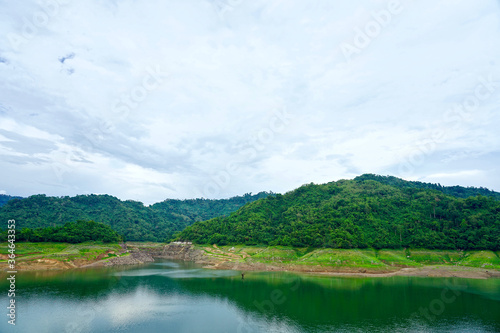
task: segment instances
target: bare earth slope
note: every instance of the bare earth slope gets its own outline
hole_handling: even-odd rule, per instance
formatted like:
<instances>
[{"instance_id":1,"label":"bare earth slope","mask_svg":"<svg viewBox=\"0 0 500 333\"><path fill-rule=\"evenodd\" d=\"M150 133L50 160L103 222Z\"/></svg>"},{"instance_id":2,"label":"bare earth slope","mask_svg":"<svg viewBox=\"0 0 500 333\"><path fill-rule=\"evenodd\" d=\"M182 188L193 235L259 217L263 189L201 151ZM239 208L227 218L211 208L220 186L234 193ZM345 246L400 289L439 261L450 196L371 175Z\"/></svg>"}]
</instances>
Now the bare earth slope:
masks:
<instances>
[{"instance_id":1,"label":"bare earth slope","mask_svg":"<svg viewBox=\"0 0 500 333\"><path fill-rule=\"evenodd\" d=\"M392 250L354 249L350 250L321 248L317 249L305 248L279 247L196 245L185 242L174 242L169 244L129 242L125 244L111 244L107 245L90 243L74 244L62 244L26 243L20 246L19 255L16 259L16 267L18 271L33 270L55 270L102 266L133 265L151 262L155 259L169 259L191 261L210 269L229 269L241 271L286 271L335 276L373 276L377 277L402 276L454 277L486 279L487 278L500 278L500 259L497 253L489 251L473 251L469 252L429 250L422 249L412 250ZM6 250L8 250L4 242L0 247L0 267L2 271L8 271Z\"/></svg>"}]
</instances>

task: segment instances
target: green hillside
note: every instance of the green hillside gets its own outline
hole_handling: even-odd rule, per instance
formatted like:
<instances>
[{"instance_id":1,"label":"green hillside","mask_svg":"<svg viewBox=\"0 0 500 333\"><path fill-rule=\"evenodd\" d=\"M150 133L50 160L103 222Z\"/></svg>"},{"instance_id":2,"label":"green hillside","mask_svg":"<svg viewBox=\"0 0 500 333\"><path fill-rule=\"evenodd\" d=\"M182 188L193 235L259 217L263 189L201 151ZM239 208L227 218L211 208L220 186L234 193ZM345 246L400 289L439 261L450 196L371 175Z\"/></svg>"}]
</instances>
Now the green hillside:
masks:
<instances>
[{"instance_id":1,"label":"green hillside","mask_svg":"<svg viewBox=\"0 0 500 333\"><path fill-rule=\"evenodd\" d=\"M0 220L6 221L10 219L16 219L16 229L62 226L67 222L74 222L80 220L91 220L109 225L117 232L128 240L133 241L167 241L177 232L195 222L231 213L247 203L268 196L268 192L262 192L255 195L247 194L243 196L226 199L215 200L205 199L183 200L169 200L149 206L145 206L140 202L128 200L122 201L110 195L81 195L73 197L48 197L44 195L36 195L23 199L14 199L7 202L0 210Z\"/></svg>"},{"instance_id":2,"label":"green hillside","mask_svg":"<svg viewBox=\"0 0 500 333\"><path fill-rule=\"evenodd\" d=\"M392 177L383 177L372 175L364 175L352 180L342 180L321 185L308 184L286 194L273 196L248 204L227 217L219 217L208 221L198 222L182 231L178 238L201 244L226 244L304 246L338 248L401 248L406 247L435 249L500 250L500 201L496 199L497 194L471 196L488 190L458 187L451 189L437 185L406 181Z\"/></svg>"},{"instance_id":3,"label":"green hillside","mask_svg":"<svg viewBox=\"0 0 500 333\"><path fill-rule=\"evenodd\" d=\"M370 174L365 174L355 178L356 181L370 180L374 180L384 184L402 188L430 189L435 190L460 198L465 198L479 195L491 197L500 200L500 193L482 187L478 188L474 187L452 186L443 186L440 184L426 183L418 181L408 181L392 176L385 176Z\"/></svg>"},{"instance_id":4,"label":"green hillside","mask_svg":"<svg viewBox=\"0 0 500 333\"><path fill-rule=\"evenodd\" d=\"M90 241L100 241L105 243L122 241L122 237L108 225L92 221L85 221L81 220L76 222L66 222L63 226L39 228L33 229L27 228L23 228L15 233L15 241L42 242L55 242L80 243ZM7 229L0 234L0 242L14 241L12 237L8 237L9 233L8 233Z\"/></svg>"},{"instance_id":5,"label":"green hillside","mask_svg":"<svg viewBox=\"0 0 500 333\"><path fill-rule=\"evenodd\" d=\"M273 193L261 192L254 195L247 193L242 196L238 196L228 199L211 200L207 199L189 199L185 200L169 199L159 203L154 204L150 207L155 211L161 214L174 214L185 220L187 225L191 225L195 222L207 220L219 216L226 216L248 203L266 197Z\"/></svg>"},{"instance_id":6,"label":"green hillside","mask_svg":"<svg viewBox=\"0 0 500 333\"><path fill-rule=\"evenodd\" d=\"M11 196L3 194L0 194L0 207L4 206L9 200L16 199L22 199L22 197L15 196Z\"/></svg>"}]
</instances>

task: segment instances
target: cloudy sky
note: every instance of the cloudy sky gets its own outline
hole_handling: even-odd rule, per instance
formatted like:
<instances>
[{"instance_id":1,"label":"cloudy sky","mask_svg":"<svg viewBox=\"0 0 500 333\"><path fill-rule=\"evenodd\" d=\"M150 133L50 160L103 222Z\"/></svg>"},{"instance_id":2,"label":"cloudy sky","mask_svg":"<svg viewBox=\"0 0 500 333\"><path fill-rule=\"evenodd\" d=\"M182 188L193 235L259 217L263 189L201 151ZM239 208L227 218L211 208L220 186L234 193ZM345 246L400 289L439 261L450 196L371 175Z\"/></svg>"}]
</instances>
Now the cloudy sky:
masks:
<instances>
[{"instance_id":1,"label":"cloudy sky","mask_svg":"<svg viewBox=\"0 0 500 333\"><path fill-rule=\"evenodd\" d=\"M91 0L83 2L70 0L18 1L0 0L0 193L25 196L33 194L62 195L105 193L150 204L167 198L224 197L265 190L285 192L308 182L320 183L374 173L448 185L481 186L500 191L500 2L496 0L307 1L297 0Z\"/></svg>"}]
</instances>

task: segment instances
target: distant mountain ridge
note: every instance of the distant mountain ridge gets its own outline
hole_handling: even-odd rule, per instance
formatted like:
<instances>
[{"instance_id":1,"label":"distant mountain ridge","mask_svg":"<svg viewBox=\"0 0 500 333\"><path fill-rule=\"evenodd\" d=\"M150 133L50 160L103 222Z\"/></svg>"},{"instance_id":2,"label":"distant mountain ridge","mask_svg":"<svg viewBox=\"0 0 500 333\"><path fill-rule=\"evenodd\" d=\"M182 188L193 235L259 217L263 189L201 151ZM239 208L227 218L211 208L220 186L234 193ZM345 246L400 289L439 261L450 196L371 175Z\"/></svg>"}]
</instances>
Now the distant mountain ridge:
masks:
<instances>
[{"instance_id":1,"label":"distant mountain ridge","mask_svg":"<svg viewBox=\"0 0 500 333\"><path fill-rule=\"evenodd\" d=\"M16 196L4 195L6 194L0 194L0 207L4 206L9 200L16 199L22 199L22 197Z\"/></svg>"},{"instance_id":2,"label":"distant mountain ridge","mask_svg":"<svg viewBox=\"0 0 500 333\"><path fill-rule=\"evenodd\" d=\"M308 184L282 195L264 191L254 195L249 193L227 199L190 199L186 200L168 199L146 207L140 202L128 200L124 201L109 195L80 195L73 197L48 197L40 194L25 198L0 195L0 220L16 219L17 228L35 228L62 225L80 220L92 220L109 225L127 240L136 241L165 241L173 239L180 232L179 239L218 244L231 243L341 247L387 247L416 246L442 248L490 248L493 243L500 244L500 208L500 193L483 188L449 186L404 180L396 177L365 174L350 180L341 180L320 185Z\"/></svg>"},{"instance_id":3,"label":"distant mountain ridge","mask_svg":"<svg viewBox=\"0 0 500 333\"><path fill-rule=\"evenodd\" d=\"M442 186L441 184L420 182L421 181L408 181L392 176L384 176L372 174L365 174L354 178L355 181L374 180L379 182L385 184L402 188L411 188L430 189L439 191L445 194L454 196L460 198L466 198L472 196L481 195L491 197L500 200L500 193L488 189L483 187L466 187L455 185L457 186Z\"/></svg>"},{"instance_id":4,"label":"distant mountain ridge","mask_svg":"<svg viewBox=\"0 0 500 333\"><path fill-rule=\"evenodd\" d=\"M261 192L254 195L248 193L243 196L238 196L227 199L205 199L175 200L171 199L149 206L145 206L140 202L128 200L122 201L115 197L108 195L80 195L73 197L49 197L45 195L35 195L25 198L9 200L0 210L0 220L16 219L16 228L34 228L54 226L61 226L68 222L74 222L80 220L91 220L109 225L116 231L130 241L167 241L177 232L195 222L229 214L249 202L266 197L272 193Z\"/></svg>"}]
</instances>

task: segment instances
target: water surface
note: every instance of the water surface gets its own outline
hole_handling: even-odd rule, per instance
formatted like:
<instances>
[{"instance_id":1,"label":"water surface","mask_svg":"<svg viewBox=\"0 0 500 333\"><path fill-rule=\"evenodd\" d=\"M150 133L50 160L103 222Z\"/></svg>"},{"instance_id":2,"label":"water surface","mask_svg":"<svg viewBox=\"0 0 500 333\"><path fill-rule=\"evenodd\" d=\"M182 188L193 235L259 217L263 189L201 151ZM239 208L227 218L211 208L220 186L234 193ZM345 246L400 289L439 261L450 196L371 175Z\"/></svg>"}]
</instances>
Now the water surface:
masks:
<instances>
[{"instance_id":1,"label":"water surface","mask_svg":"<svg viewBox=\"0 0 500 333\"><path fill-rule=\"evenodd\" d=\"M318 277L280 272L246 272L243 280L239 271L206 270L194 264L172 261L160 261L148 265L53 272L22 272L17 274L16 292L17 318L15 328L7 323L8 287L4 274L0 284L0 302L5 310L0 323L0 332L184 332L188 333L203 332L397 332L500 332L500 279L482 280L451 278L396 277L380 278L353 278Z\"/></svg>"}]
</instances>

